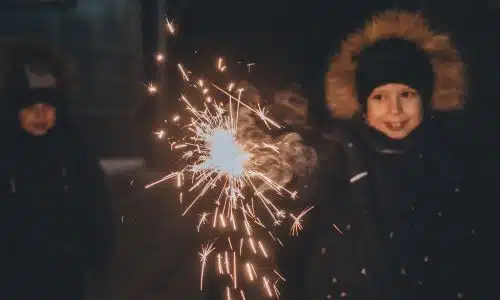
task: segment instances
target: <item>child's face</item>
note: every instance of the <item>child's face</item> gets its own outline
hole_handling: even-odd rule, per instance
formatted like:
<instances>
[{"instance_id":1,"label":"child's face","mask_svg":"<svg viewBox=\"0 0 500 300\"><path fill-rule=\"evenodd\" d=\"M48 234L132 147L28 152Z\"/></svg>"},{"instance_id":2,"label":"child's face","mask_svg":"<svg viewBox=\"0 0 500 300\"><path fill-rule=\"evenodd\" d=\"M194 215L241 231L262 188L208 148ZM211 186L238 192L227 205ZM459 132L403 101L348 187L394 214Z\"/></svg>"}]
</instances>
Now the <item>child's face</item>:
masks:
<instances>
[{"instance_id":1,"label":"child's face","mask_svg":"<svg viewBox=\"0 0 500 300\"><path fill-rule=\"evenodd\" d=\"M409 135L413 130L419 126L422 121L422 104L419 93L415 90L403 84L386 84L373 90L367 101L367 110L366 119L369 125L392 139L403 139Z\"/></svg>"},{"instance_id":2,"label":"child's face","mask_svg":"<svg viewBox=\"0 0 500 300\"><path fill-rule=\"evenodd\" d=\"M56 120L56 108L48 104L42 103L37 103L22 109L19 114L19 118L21 126L25 131L32 135L37 136L42 136L46 134L50 129L54 127Z\"/></svg>"}]
</instances>

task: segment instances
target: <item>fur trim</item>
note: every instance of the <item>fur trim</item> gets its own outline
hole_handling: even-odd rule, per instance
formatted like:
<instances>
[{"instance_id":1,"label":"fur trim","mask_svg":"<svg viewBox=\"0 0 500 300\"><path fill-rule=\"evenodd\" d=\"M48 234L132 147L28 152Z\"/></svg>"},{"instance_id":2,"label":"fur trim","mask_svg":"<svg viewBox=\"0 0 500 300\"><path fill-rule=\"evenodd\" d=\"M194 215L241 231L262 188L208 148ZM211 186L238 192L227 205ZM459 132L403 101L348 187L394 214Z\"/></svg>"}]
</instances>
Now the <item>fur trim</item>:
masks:
<instances>
[{"instance_id":1,"label":"fur trim","mask_svg":"<svg viewBox=\"0 0 500 300\"><path fill-rule=\"evenodd\" d=\"M423 49L430 57L435 75L434 88L432 99L432 109L438 111L446 111L462 109L464 104L464 65L461 57L448 35L435 33L430 28L425 18L419 13L389 10L373 17L360 31L351 35L342 42L340 53L334 56L328 73L326 77L326 98L333 117L341 119L349 119L359 110L359 103L356 98L355 83L355 73L357 66L355 58L365 48L384 38L402 38L413 42Z\"/></svg>"}]
</instances>

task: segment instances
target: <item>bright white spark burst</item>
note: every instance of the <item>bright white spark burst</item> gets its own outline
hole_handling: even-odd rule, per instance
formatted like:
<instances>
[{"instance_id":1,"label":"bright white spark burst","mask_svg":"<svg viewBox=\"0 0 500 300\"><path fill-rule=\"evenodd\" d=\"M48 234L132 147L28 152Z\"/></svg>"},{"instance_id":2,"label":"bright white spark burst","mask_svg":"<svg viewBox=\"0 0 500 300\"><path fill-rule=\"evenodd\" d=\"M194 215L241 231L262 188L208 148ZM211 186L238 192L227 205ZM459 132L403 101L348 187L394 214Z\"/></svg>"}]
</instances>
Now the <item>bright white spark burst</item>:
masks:
<instances>
[{"instance_id":1,"label":"bright white spark burst","mask_svg":"<svg viewBox=\"0 0 500 300\"><path fill-rule=\"evenodd\" d=\"M186 128L189 134L183 138L184 142L177 141L173 147L182 151L182 158L187 164L182 170L173 173L147 186L148 188L168 179L176 179L180 187L187 181L183 179L188 177L189 192L196 191L196 195L185 209L183 215L187 214L198 201L210 197L208 193L215 189L219 190L212 213L202 212L197 227L198 232L203 225L211 224L213 228L222 229L228 227L235 231L241 230L241 246L239 252L232 244L238 245L228 236L229 250L219 252L217 256L223 266L219 268L219 273L228 275L233 282L233 288L237 287L238 273L246 270L237 270L245 266L237 264L236 254L243 255L243 248L254 255L266 259L270 256L263 240L254 237L256 229L268 230L272 237L271 229L263 223L264 217L256 214L255 201L259 202L271 218L274 224L280 224L287 214L257 188L263 182L278 195L290 197L296 194L275 183L262 172L257 164L256 158L263 153L275 152L277 147L258 141L239 141L237 137L238 125L238 113L240 106L248 107L269 124L278 124L267 119L262 111L248 106L241 101L239 92L238 97L230 97L228 110L218 103L203 104L203 110L197 110L185 96L180 97L192 118ZM203 289L203 278L208 257L215 249L214 243L203 246L200 254L202 265L200 288ZM265 294L270 296L277 295L278 287L269 278L262 275L261 282ZM250 282L255 280L256 274L252 274ZM225 295L232 295L231 290L227 290ZM233 296L246 294L242 291ZM280 273L275 270L271 275ZM279 242L273 237L273 241Z\"/></svg>"},{"instance_id":2,"label":"bright white spark burst","mask_svg":"<svg viewBox=\"0 0 500 300\"><path fill-rule=\"evenodd\" d=\"M270 242L283 246L282 242L273 234L273 225L279 225L288 215L279 207L264 193L271 190L276 197L294 198L296 194L275 182L265 174L265 170L258 159L265 155L276 155L278 147L267 141L241 139L239 133L239 114L242 109L249 111L269 128L280 128L279 124L267 117L262 107L252 107L241 101L242 90L233 90L235 84L229 83L227 90L201 79L192 82L182 64L177 65L183 79L198 88L204 101L201 109L197 108L184 94L180 99L190 116L189 123L184 127L188 133L185 137L171 143L172 149L181 151L181 157L185 164L180 170L146 186L148 188L170 179L176 180L178 189L186 185L189 192L196 193L183 212L185 216L201 199L215 202L212 212L203 211L198 214L200 218L196 227L198 232L206 225L226 235L227 239L218 238L217 252L215 242L204 244L199 253L201 265L200 287L203 291L203 279L205 275L209 256L215 252L216 273L229 277L232 284L225 288L226 299L245 298L246 293L239 283L240 274L251 283L258 283L264 296L279 298L278 281L286 281L277 270L265 273L264 268L257 268L256 265L268 259L270 254L264 241L269 239L268 234L256 234L260 231L269 232ZM214 87L216 91L228 97L228 104L224 105L209 94L208 86ZM299 220L306 212L296 217L289 215L295 220L292 228L295 233L302 228ZM227 67L222 58L218 58L216 65L219 72L225 72ZM167 20L166 28L174 34L174 26ZM163 130L156 133L159 138L163 138L166 134ZM181 203L184 195L181 191L179 195ZM270 217L271 225L264 222ZM256 211L268 212L264 216ZM176 115L175 122L180 119Z\"/></svg>"}]
</instances>

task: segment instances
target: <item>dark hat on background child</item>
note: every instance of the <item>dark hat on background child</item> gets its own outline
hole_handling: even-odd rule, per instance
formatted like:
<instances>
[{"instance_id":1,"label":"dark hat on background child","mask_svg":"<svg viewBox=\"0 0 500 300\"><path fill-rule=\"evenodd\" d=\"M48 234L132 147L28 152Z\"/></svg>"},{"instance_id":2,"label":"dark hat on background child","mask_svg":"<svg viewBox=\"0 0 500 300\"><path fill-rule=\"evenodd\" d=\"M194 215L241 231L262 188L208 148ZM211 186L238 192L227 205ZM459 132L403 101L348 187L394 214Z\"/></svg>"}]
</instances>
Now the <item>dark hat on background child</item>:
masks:
<instances>
[{"instance_id":1,"label":"dark hat on background child","mask_svg":"<svg viewBox=\"0 0 500 300\"><path fill-rule=\"evenodd\" d=\"M49 72L44 72L35 70L28 65L18 65L13 71L11 79L6 82L5 93L6 100L10 102L12 108L18 110L39 103L44 103L59 108L67 104L65 97L58 87L55 76Z\"/></svg>"},{"instance_id":2,"label":"dark hat on background child","mask_svg":"<svg viewBox=\"0 0 500 300\"><path fill-rule=\"evenodd\" d=\"M68 104L67 98L73 92L75 85L75 74L73 62L69 56L52 45L35 40L6 38L0 40L0 80L0 97L2 102L17 110L21 108L29 106L36 103L46 103L58 108L65 108Z\"/></svg>"}]
</instances>

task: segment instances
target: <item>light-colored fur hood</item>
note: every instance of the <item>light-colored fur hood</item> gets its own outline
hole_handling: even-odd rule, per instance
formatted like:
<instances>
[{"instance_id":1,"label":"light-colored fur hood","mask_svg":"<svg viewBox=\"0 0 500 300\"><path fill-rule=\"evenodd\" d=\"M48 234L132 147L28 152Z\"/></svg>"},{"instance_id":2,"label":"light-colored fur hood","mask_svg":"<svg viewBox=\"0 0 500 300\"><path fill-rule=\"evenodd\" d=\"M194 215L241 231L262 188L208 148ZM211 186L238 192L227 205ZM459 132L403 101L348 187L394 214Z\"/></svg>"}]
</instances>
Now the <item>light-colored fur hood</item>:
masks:
<instances>
[{"instance_id":1,"label":"light-colored fur hood","mask_svg":"<svg viewBox=\"0 0 500 300\"><path fill-rule=\"evenodd\" d=\"M448 35L434 32L430 28L425 18L419 13L390 10L374 16L361 30L349 36L341 45L340 52L334 56L326 77L326 99L333 117L339 119L348 119L355 115L359 108L359 103L356 97L355 80L355 74L357 66L356 57L360 54L361 50L383 39L390 38L401 38L413 42L424 50L430 58L435 75L434 88L432 99L432 109L436 111L448 111L462 109L464 104L464 66L461 56Z\"/></svg>"}]
</instances>

